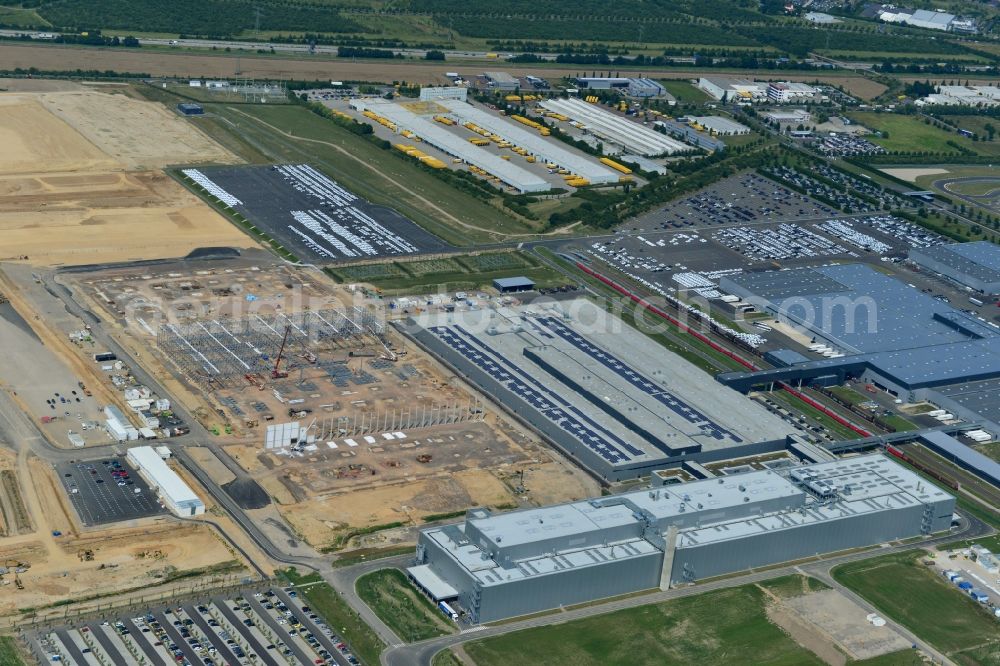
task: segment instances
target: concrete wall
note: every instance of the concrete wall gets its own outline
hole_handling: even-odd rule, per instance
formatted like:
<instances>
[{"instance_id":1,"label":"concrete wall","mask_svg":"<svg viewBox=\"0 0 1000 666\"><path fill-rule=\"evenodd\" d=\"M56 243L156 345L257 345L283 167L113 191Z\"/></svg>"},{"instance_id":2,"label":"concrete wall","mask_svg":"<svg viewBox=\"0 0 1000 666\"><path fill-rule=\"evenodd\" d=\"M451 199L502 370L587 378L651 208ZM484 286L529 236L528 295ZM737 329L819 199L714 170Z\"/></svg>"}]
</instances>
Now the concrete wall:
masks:
<instances>
[{"instance_id":1,"label":"concrete wall","mask_svg":"<svg viewBox=\"0 0 1000 666\"><path fill-rule=\"evenodd\" d=\"M672 584L716 576L759 566L794 560L815 555L880 543L889 540L920 535L924 507L919 505L908 509L899 509L835 521L826 521L793 529L778 530L748 537L677 549L671 574ZM948 525L951 519L948 510Z\"/></svg>"},{"instance_id":2,"label":"concrete wall","mask_svg":"<svg viewBox=\"0 0 1000 666\"><path fill-rule=\"evenodd\" d=\"M663 556L662 552L656 551L646 555L592 567L569 569L551 574L513 581L507 584L483 588L478 608L472 609L477 622L488 622L515 616L524 615L550 609L658 587Z\"/></svg>"}]
</instances>

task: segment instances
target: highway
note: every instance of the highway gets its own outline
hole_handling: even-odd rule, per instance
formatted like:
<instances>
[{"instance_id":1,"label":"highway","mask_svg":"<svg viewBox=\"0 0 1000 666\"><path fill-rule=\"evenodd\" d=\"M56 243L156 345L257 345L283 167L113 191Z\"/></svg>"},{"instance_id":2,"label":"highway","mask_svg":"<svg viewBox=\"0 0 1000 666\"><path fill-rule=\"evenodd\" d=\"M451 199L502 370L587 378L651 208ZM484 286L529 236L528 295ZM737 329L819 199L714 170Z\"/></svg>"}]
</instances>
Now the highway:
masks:
<instances>
[{"instance_id":1,"label":"highway","mask_svg":"<svg viewBox=\"0 0 1000 666\"><path fill-rule=\"evenodd\" d=\"M339 46L322 45L292 44L264 41L251 41L187 38L159 38L139 37L139 45L179 49L216 50L230 49L236 51L243 50L253 53L262 50L298 55L337 56ZM443 50L447 60L501 60L514 54L482 51L456 50ZM57 32L30 30L2 29L0 36L13 37L28 35L41 44L62 33ZM428 49L385 47L394 53L405 57L423 59L427 53ZM107 36L118 36L123 38L130 35L127 31L107 30L103 34ZM539 58L549 61L555 61L557 55L549 53L535 53ZM444 62L441 69L445 69Z\"/></svg>"}]
</instances>

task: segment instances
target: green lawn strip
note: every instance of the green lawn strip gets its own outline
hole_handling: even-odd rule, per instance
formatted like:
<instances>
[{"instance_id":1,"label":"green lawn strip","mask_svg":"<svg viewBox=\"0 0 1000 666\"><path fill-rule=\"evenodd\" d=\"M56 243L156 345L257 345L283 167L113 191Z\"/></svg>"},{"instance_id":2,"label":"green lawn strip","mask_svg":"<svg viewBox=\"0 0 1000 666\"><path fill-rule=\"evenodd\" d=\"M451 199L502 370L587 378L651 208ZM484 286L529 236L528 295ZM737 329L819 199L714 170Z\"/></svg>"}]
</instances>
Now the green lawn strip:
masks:
<instances>
[{"instance_id":1,"label":"green lawn strip","mask_svg":"<svg viewBox=\"0 0 1000 666\"><path fill-rule=\"evenodd\" d=\"M463 662L457 658L453 652L449 649L445 649L433 657L431 664L431 666L463 666Z\"/></svg>"},{"instance_id":2,"label":"green lawn strip","mask_svg":"<svg viewBox=\"0 0 1000 666\"><path fill-rule=\"evenodd\" d=\"M861 660L852 660L847 663L851 666L925 666L927 662L922 657L920 653L911 649L907 649Z\"/></svg>"},{"instance_id":3,"label":"green lawn strip","mask_svg":"<svg viewBox=\"0 0 1000 666\"><path fill-rule=\"evenodd\" d=\"M834 386L829 389L836 397L851 405L857 405L869 401L870 398L850 388L843 386Z\"/></svg>"},{"instance_id":4,"label":"green lawn strip","mask_svg":"<svg viewBox=\"0 0 1000 666\"><path fill-rule=\"evenodd\" d=\"M1000 154L1000 142L973 141L969 138L956 133L926 124L922 118L913 115L867 112L855 112L848 115L852 120L874 130L889 133L884 137L868 137L889 151L912 152L938 152L959 154L959 150L948 141L980 155L991 155Z\"/></svg>"},{"instance_id":5,"label":"green lawn strip","mask_svg":"<svg viewBox=\"0 0 1000 666\"><path fill-rule=\"evenodd\" d=\"M902 417L894 414L886 416L878 416L877 421L886 426L891 427L895 432L909 431L919 429L917 425Z\"/></svg>"},{"instance_id":6,"label":"green lawn strip","mask_svg":"<svg viewBox=\"0 0 1000 666\"><path fill-rule=\"evenodd\" d=\"M309 585L299 590L299 594L307 600L312 610L326 620L330 627L348 643L355 654L363 663L372 666L379 664L379 656L386 646L366 623L347 604L319 575L314 573L304 576L292 568L280 572L281 576L296 586Z\"/></svg>"},{"instance_id":7,"label":"green lawn strip","mask_svg":"<svg viewBox=\"0 0 1000 666\"><path fill-rule=\"evenodd\" d=\"M491 286L493 279L514 276L525 276L534 281L540 289L571 284L572 280L522 253L491 253L483 255L465 255L434 260L402 261L387 263L329 267L326 272L339 282L362 281L390 293L469 290Z\"/></svg>"},{"instance_id":8,"label":"green lawn strip","mask_svg":"<svg viewBox=\"0 0 1000 666\"><path fill-rule=\"evenodd\" d=\"M982 454L996 461L1000 462L1000 442L992 442L992 443L977 445L972 447Z\"/></svg>"},{"instance_id":9,"label":"green lawn strip","mask_svg":"<svg viewBox=\"0 0 1000 666\"><path fill-rule=\"evenodd\" d=\"M0 636L0 663L4 666L24 666L25 662L22 657L21 653L18 649L13 638L8 636Z\"/></svg>"},{"instance_id":10,"label":"green lawn strip","mask_svg":"<svg viewBox=\"0 0 1000 666\"><path fill-rule=\"evenodd\" d=\"M810 577L793 574L762 582L761 585L779 597L784 598L790 598L804 595L813 592L831 589L828 585L817 579Z\"/></svg>"},{"instance_id":11,"label":"green lawn strip","mask_svg":"<svg viewBox=\"0 0 1000 666\"><path fill-rule=\"evenodd\" d=\"M831 571L835 579L873 604L882 612L906 627L941 651L950 654L984 644L991 644L992 648L987 651L993 661L970 660L968 653L956 657L960 663L977 664L996 663L1000 658L1000 634L995 619L989 616L979 604L921 563L924 556L923 551L917 550L841 565Z\"/></svg>"},{"instance_id":12,"label":"green lawn strip","mask_svg":"<svg viewBox=\"0 0 1000 666\"><path fill-rule=\"evenodd\" d=\"M341 555L330 564L334 567L339 568L351 566L364 562L395 557L403 555L412 555L415 547L408 545L404 546L379 548L368 548L349 551Z\"/></svg>"},{"instance_id":13,"label":"green lawn strip","mask_svg":"<svg viewBox=\"0 0 1000 666\"><path fill-rule=\"evenodd\" d=\"M824 413L804 402L793 398L783 391L778 390L770 394L771 399L782 404L793 413L799 413L819 423L839 438L846 439L859 439L861 435L839 423Z\"/></svg>"},{"instance_id":14,"label":"green lawn strip","mask_svg":"<svg viewBox=\"0 0 1000 666\"><path fill-rule=\"evenodd\" d=\"M661 79L659 82L669 94L674 96L680 102L688 102L699 103L708 101L712 99L709 95L686 80L672 79Z\"/></svg>"},{"instance_id":15,"label":"green lawn strip","mask_svg":"<svg viewBox=\"0 0 1000 666\"><path fill-rule=\"evenodd\" d=\"M410 584L406 576L397 569L386 568L366 574L357 580L356 587L359 597L401 638L407 642L413 642L454 633L454 629L433 604Z\"/></svg>"},{"instance_id":16,"label":"green lawn strip","mask_svg":"<svg viewBox=\"0 0 1000 666\"><path fill-rule=\"evenodd\" d=\"M435 234L457 245L497 240L488 230L500 233L525 234L536 231L485 202L461 191L413 163L375 145L371 141L313 113L306 108L295 106L243 105L238 110L292 135L312 141L295 141L223 105L211 105L209 109L238 125L251 141L256 143L276 160L311 162L353 192L376 204L390 206ZM459 227L445 219L438 210L403 189L401 185L476 228ZM329 145L315 141L330 143L361 159L372 168L368 168Z\"/></svg>"},{"instance_id":17,"label":"green lawn strip","mask_svg":"<svg viewBox=\"0 0 1000 666\"><path fill-rule=\"evenodd\" d=\"M726 663L732 661L747 663L765 663L775 666L803 666L823 664L816 656L798 645L777 627L769 622L764 608L765 596L761 590L752 585L716 591L657 604L648 605L561 624L521 631L467 644L465 650L478 666L505 666L522 663L569 664L576 666L653 666Z\"/></svg>"}]
</instances>

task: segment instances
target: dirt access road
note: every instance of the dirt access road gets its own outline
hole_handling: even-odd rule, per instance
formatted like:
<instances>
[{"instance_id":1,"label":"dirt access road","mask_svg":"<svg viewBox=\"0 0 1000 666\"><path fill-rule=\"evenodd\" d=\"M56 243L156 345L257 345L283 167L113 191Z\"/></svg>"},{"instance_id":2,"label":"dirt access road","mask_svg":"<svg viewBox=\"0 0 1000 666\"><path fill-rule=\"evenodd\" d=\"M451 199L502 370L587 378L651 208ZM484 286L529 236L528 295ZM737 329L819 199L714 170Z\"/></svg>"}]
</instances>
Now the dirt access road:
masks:
<instances>
[{"instance_id":1,"label":"dirt access road","mask_svg":"<svg viewBox=\"0 0 1000 666\"><path fill-rule=\"evenodd\" d=\"M232 77L238 70L241 76L278 79L391 81L402 80L417 83L449 83L444 71L463 67L421 61L355 61L312 58L299 59L270 56L201 55L186 53L175 54L152 51L7 44L0 46L0 62L5 64L4 69L36 67L41 70L58 70L89 69L145 73L156 76L199 77ZM885 91L885 86L858 75L850 75L839 72L833 75L817 72L798 74L765 70L758 73L759 77L797 81L812 81L818 78L830 84L843 86L850 92L869 100ZM664 69L620 70L620 75L678 79L702 76L705 70ZM517 73L534 71L544 77L555 78L578 75L581 68L535 67L523 64L496 63L503 69L513 70ZM466 73L472 67L477 68L472 73L480 72L484 64L464 66ZM722 75L724 70L712 70L713 74ZM749 76L755 73L743 71L742 75Z\"/></svg>"}]
</instances>

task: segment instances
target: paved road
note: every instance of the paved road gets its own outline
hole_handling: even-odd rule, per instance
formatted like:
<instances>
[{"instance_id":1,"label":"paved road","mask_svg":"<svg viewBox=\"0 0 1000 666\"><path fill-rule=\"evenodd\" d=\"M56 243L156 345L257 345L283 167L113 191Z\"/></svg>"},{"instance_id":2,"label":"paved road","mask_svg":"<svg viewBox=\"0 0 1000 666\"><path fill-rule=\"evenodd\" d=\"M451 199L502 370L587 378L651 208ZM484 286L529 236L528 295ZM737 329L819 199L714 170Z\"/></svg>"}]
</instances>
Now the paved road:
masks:
<instances>
[{"instance_id":1,"label":"paved road","mask_svg":"<svg viewBox=\"0 0 1000 666\"><path fill-rule=\"evenodd\" d=\"M327 45L288 44L263 41L247 41L212 39L180 38L176 39L142 37L138 39L141 46L173 47L178 49L223 50L227 48L234 50L242 49L254 53L261 49L298 55L313 55L336 56L340 47ZM480 59L497 61L512 55L508 53L498 54L494 52L463 50L445 50L446 58L450 60L461 59ZM48 31L0 29L0 36L15 37L22 35L30 35L40 43L46 43L52 39L39 36L55 36L62 33ZM418 59L426 57L427 49L389 47L395 54ZM128 31L105 30L104 35L124 37L128 36ZM555 61L557 54L547 53L536 53L539 58L549 61ZM443 61L441 65L442 75L448 67Z\"/></svg>"},{"instance_id":2,"label":"paved road","mask_svg":"<svg viewBox=\"0 0 1000 666\"><path fill-rule=\"evenodd\" d=\"M970 517L963 527L946 535L920 542L854 553L828 558L806 565L789 565L729 578L644 595L494 626L485 625L473 630L388 649L382 655L382 663L386 666L429 666L435 654L446 648L470 641L510 633L516 631L570 621L704 593L710 591L735 587L797 573L803 569L827 571L840 564L952 541L958 538L972 538L993 532L991 528L977 519Z\"/></svg>"}]
</instances>

